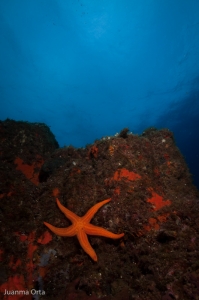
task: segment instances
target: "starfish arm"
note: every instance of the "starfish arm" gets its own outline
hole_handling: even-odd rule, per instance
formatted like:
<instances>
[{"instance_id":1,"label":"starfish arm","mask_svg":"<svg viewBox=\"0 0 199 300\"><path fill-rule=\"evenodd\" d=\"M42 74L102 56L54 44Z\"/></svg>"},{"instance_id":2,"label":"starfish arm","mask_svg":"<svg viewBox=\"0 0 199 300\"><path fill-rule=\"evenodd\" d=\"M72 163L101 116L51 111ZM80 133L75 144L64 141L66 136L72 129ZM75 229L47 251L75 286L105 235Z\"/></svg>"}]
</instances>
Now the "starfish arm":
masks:
<instances>
[{"instance_id":1,"label":"starfish arm","mask_svg":"<svg viewBox=\"0 0 199 300\"><path fill-rule=\"evenodd\" d=\"M84 221L89 222L90 222L90 221L93 217L94 215L99 209L100 208L107 203L111 201L111 198L104 200L96 204L88 210L88 211L82 218Z\"/></svg>"},{"instance_id":2,"label":"starfish arm","mask_svg":"<svg viewBox=\"0 0 199 300\"><path fill-rule=\"evenodd\" d=\"M77 220L79 217L74 213L65 207L61 204L58 198L56 198L56 201L59 208L72 223L77 221Z\"/></svg>"},{"instance_id":3,"label":"starfish arm","mask_svg":"<svg viewBox=\"0 0 199 300\"><path fill-rule=\"evenodd\" d=\"M97 261L97 256L94 250L91 246L88 240L86 233L85 234L84 230L80 230L77 235L77 237L81 246L86 253L95 261Z\"/></svg>"},{"instance_id":4,"label":"starfish arm","mask_svg":"<svg viewBox=\"0 0 199 300\"><path fill-rule=\"evenodd\" d=\"M57 235L62 236L66 236L70 237L76 235L77 231L76 232L76 227L73 225L70 226L66 228L59 228L55 227L52 225L46 222L43 223L51 230L51 231Z\"/></svg>"},{"instance_id":5,"label":"starfish arm","mask_svg":"<svg viewBox=\"0 0 199 300\"><path fill-rule=\"evenodd\" d=\"M86 233L87 234L91 235L95 235L102 236L114 239L118 239L124 236L124 233L118 234L113 233L103 228L90 224L85 224L84 227L84 229Z\"/></svg>"}]
</instances>

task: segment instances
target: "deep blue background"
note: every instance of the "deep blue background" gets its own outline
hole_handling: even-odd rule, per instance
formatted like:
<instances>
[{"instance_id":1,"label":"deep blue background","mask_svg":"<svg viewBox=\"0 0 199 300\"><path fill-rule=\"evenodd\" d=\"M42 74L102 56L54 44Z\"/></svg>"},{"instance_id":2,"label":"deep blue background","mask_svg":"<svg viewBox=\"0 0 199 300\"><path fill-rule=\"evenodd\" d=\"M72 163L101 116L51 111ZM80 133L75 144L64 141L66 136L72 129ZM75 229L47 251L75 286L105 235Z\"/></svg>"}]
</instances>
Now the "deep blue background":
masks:
<instances>
[{"instance_id":1,"label":"deep blue background","mask_svg":"<svg viewBox=\"0 0 199 300\"><path fill-rule=\"evenodd\" d=\"M167 127L174 132L177 144L184 155L194 176L195 182L199 188L199 44L199 0L48 0L0 0L0 120L8 118L34 122L45 122L52 130L61 146L72 144L77 147L82 147L103 136L113 135L126 126L134 133L140 133L148 127L153 126L158 128Z\"/></svg>"}]
</instances>

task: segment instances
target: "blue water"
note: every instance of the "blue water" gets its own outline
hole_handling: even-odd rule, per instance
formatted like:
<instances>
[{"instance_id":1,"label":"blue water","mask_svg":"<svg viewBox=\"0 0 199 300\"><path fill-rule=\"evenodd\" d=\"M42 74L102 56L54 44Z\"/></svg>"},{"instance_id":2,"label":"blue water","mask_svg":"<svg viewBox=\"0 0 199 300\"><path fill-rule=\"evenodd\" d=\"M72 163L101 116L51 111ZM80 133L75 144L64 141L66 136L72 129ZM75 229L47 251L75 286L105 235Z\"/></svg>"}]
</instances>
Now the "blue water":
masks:
<instances>
[{"instance_id":1,"label":"blue water","mask_svg":"<svg viewBox=\"0 0 199 300\"><path fill-rule=\"evenodd\" d=\"M77 147L82 147L104 136L113 135L128 126L133 133L140 133L148 127L153 126L158 128L167 127L174 132L177 144L184 155L194 177L194 182L199 187L199 45L199 0L193 0L76 0L0 0L0 119L9 118L33 122L43 122L49 125L61 146L72 144Z\"/></svg>"}]
</instances>

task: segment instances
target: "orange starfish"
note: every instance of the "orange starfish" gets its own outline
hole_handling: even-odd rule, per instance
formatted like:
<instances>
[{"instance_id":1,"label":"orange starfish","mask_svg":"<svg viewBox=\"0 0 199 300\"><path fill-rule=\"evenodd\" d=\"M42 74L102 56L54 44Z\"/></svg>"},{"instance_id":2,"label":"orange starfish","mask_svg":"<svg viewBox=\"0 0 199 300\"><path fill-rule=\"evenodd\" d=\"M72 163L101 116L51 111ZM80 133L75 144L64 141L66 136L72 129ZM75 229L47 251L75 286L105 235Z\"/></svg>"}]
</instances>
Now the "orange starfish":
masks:
<instances>
[{"instance_id":1,"label":"orange starfish","mask_svg":"<svg viewBox=\"0 0 199 300\"><path fill-rule=\"evenodd\" d=\"M88 211L82 218L78 216L62 205L58 199L56 199L59 208L72 223L72 225L66 228L59 228L55 227L48 223L44 222L45 225L54 233L60 236L67 236L69 237L77 235L80 244L86 253L95 261L97 261L97 256L94 250L91 246L88 240L87 235L94 235L103 236L114 239L118 239L124 236L124 233L119 234L115 234L107 230L97 226L90 224L90 221L94 215L99 209L101 207L107 203L111 201L111 199L108 199L100 202L96 204L91 208Z\"/></svg>"}]
</instances>

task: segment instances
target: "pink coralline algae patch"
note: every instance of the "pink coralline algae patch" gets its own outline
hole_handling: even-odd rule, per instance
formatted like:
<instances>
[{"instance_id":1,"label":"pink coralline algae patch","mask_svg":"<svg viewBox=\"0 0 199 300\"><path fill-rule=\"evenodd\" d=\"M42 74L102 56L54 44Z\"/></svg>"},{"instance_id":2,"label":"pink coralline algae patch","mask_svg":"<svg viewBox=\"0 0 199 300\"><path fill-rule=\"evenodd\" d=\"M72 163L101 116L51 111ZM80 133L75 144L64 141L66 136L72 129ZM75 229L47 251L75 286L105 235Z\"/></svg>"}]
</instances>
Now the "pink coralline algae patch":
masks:
<instances>
[{"instance_id":1,"label":"pink coralline algae patch","mask_svg":"<svg viewBox=\"0 0 199 300\"><path fill-rule=\"evenodd\" d=\"M169 200L163 200L163 197L159 195L153 191L152 192L152 197L147 199L147 202L151 203L153 205L153 209L156 211L165 206L171 205L171 201Z\"/></svg>"},{"instance_id":2,"label":"pink coralline algae patch","mask_svg":"<svg viewBox=\"0 0 199 300\"><path fill-rule=\"evenodd\" d=\"M141 176L140 175L128 170L124 168L117 170L114 174L113 178L115 181L119 181L123 179L130 181L133 181L141 178Z\"/></svg>"},{"instance_id":3,"label":"pink coralline algae patch","mask_svg":"<svg viewBox=\"0 0 199 300\"><path fill-rule=\"evenodd\" d=\"M36 185L40 184L39 183L38 179L39 173L40 172L36 171L38 168L38 171L43 163L43 160L39 155L36 160L37 161L32 163L34 164L28 165L30 164L25 164L24 162L21 158L17 157L14 162L17 166L17 168L16 169L21 171L30 181Z\"/></svg>"}]
</instances>

